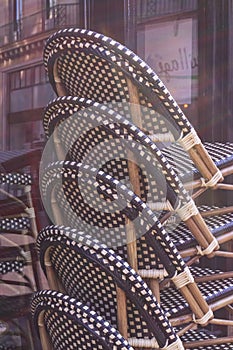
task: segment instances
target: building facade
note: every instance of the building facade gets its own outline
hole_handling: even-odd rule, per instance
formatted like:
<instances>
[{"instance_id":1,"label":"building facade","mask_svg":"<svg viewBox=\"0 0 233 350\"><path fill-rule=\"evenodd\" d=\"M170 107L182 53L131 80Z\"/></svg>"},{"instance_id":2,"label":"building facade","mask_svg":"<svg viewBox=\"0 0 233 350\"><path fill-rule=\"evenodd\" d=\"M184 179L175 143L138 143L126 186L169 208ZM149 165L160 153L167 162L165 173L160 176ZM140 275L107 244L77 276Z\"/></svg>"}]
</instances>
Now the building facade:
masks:
<instances>
[{"instance_id":1,"label":"building facade","mask_svg":"<svg viewBox=\"0 0 233 350\"><path fill-rule=\"evenodd\" d=\"M1 2L0 27L0 94L1 98L0 103L1 114L0 121L0 150L30 149L41 146L44 138L41 120L43 108L49 100L53 98L54 94L49 85L42 61L43 49L45 41L52 32L57 28L80 25L81 6L79 2L36 0L32 1L18 0L5 0Z\"/></svg>"}]
</instances>

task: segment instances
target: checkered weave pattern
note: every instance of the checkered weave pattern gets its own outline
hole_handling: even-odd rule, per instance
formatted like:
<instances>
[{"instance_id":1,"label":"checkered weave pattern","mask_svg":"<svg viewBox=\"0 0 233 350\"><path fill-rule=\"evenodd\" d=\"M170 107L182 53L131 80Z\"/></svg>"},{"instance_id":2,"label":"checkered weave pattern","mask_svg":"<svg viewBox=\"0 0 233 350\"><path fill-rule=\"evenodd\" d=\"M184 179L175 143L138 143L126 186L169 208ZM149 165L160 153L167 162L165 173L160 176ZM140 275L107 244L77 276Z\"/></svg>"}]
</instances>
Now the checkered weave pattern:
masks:
<instances>
[{"instance_id":1,"label":"checkered weave pattern","mask_svg":"<svg viewBox=\"0 0 233 350\"><path fill-rule=\"evenodd\" d=\"M152 69L134 53L118 42L101 34L88 30L71 28L58 31L49 38L44 51L44 62L51 84L56 92L56 86L54 72L54 65L56 65L59 78L69 95L88 98L100 103L111 103L113 109L131 118L130 108L123 103L130 101L130 96L127 79L131 80L138 89L139 103L142 109L142 129L152 135L170 133L175 141L194 131L194 129L168 90ZM203 144L220 168L233 163L233 144L229 142L224 145L219 143ZM186 152L181 150L179 146L169 148L168 152L172 157L177 169L185 175L184 180L188 181L193 174L193 163L189 159ZM177 152L182 155L188 160L184 162L182 157L176 156ZM194 168L194 173L200 176L199 172ZM175 159L173 154L175 151ZM146 112L143 111L146 107Z\"/></svg>"},{"instance_id":2,"label":"checkered weave pattern","mask_svg":"<svg viewBox=\"0 0 233 350\"><path fill-rule=\"evenodd\" d=\"M0 176L0 184L9 184L13 185L13 184L25 186L27 185L31 185L32 183L32 178L30 174L9 173L6 174L2 173L1 173Z\"/></svg>"},{"instance_id":3,"label":"checkered weave pattern","mask_svg":"<svg viewBox=\"0 0 233 350\"><path fill-rule=\"evenodd\" d=\"M167 317L177 317L186 314L190 312L189 307L187 303L179 291L175 287L170 286L169 288L164 288L160 293L161 301L161 305L166 313ZM221 279L220 277L212 281L198 283L198 286L202 294L206 300L208 304L215 302L221 298L226 297L232 295L233 291L233 278L225 278ZM222 272L218 270L213 270L209 268L191 267L191 271L194 278L198 277L209 276L218 274L221 276Z\"/></svg>"},{"instance_id":4,"label":"checkered weave pattern","mask_svg":"<svg viewBox=\"0 0 233 350\"><path fill-rule=\"evenodd\" d=\"M20 217L16 218L12 217L13 218L5 218L1 219L0 217L0 231L6 232L7 231L11 231L13 232L18 231L22 232L23 231L27 232L30 228L30 219L26 217Z\"/></svg>"},{"instance_id":5,"label":"checkered weave pattern","mask_svg":"<svg viewBox=\"0 0 233 350\"><path fill-rule=\"evenodd\" d=\"M173 342L177 339L169 323L159 305L156 301L151 291L137 273L119 256L102 244L85 234L74 229L66 228L62 226L48 227L41 231L38 237L38 248L40 252L42 267L44 267L44 255L48 247L52 264L58 277L69 295L76 298L84 303L104 317L116 327L116 284L125 291L126 295L129 300L127 306L127 314L129 326L128 331L130 337L156 338L161 347L165 345L167 338L169 343Z\"/></svg>"},{"instance_id":6,"label":"checkered weave pattern","mask_svg":"<svg viewBox=\"0 0 233 350\"><path fill-rule=\"evenodd\" d=\"M190 330L187 332L181 337L182 341L187 342L201 341L204 340L217 339L217 335L211 333L210 331L202 329L198 329L200 330ZM208 346L200 345L202 346L192 347L193 350L232 350L233 348L233 344L231 343L227 343L223 344L212 344Z\"/></svg>"},{"instance_id":7,"label":"checkered weave pattern","mask_svg":"<svg viewBox=\"0 0 233 350\"><path fill-rule=\"evenodd\" d=\"M10 272L13 272L22 273L23 269L23 268L26 264L26 262L22 260L20 261L14 260L16 261L9 260L11 261L1 261L0 264L0 274L2 275L6 274Z\"/></svg>"},{"instance_id":8,"label":"checkered weave pattern","mask_svg":"<svg viewBox=\"0 0 233 350\"><path fill-rule=\"evenodd\" d=\"M89 166L66 161L68 162L56 162L52 164L47 168L42 176L41 187L45 205L49 205L50 201L51 192L56 185L59 192L63 192L63 201L69 204L70 218L73 214L77 221L75 227L73 222L67 225L82 229L80 225L83 223L85 231L91 227L95 237L97 231L101 233L100 241L115 247L117 243L121 245L126 244L126 239L124 239L126 222L127 217L134 222L138 238L144 236L149 245L153 248L160 259L171 276L184 270L185 265L172 242L153 212L148 208L146 204L123 184L110 176ZM116 242L110 240L114 237L120 241ZM60 200L58 205L63 205Z\"/></svg>"},{"instance_id":9,"label":"checkered weave pattern","mask_svg":"<svg viewBox=\"0 0 233 350\"><path fill-rule=\"evenodd\" d=\"M126 77L134 81L139 90L140 105L152 108L156 113L152 112L154 119L151 114L149 119L153 120L154 128L159 129L165 132L166 126L160 123L159 118L155 117L159 114L166 116L173 128L177 129L177 125L184 133L188 133L192 128L190 124L179 107L162 82L149 66L130 50L114 40L103 35L88 30L72 29L65 29L54 33L48 40L44 52L44 59L45 67L48 72L51 83L56 92L55 83L53 73L53 65L57 62L59 76L66 89L70 95L82 97L86 97L101 103L116 101L116 102L129 101L129 93L127 85Z\"/></svg>"},{"instance_id":10,"label":"checkered weave pattern","mask_svg":"<svg viewBox=\"0 0 233 350\"><path fill-rule=\"evenodd\" d=\"M165 225L165 227L171 238L173 242L176 246L178 250L186 249L197 246L198 244L196 240L187 227L183 222L180 222L180 218L175 215L173 215L168 221ZM204 218L205 221L212 234L216 237L229 232L232 231L233 225L233 213L224 213L226 214L211 215ZM216 206L209 207L205 205L201 205L203 206L198 207L199 211L203 213L207 211L216 210L220 208Z\"/></svg>"},{"instance_id":11,"label":"checkered weave pattern","mask_svg":"<svg viewBox=\"0 0 233 350\"><path fill-rule=\"evenodd\" d=\"M162 151L164 155L170 163L177 171L182 179L182 181L188 181L191 173L195 179L201 176L200 174L189 157L187 157L187 154L183 148L178 143L174 143L170 146L165 148L164 147ZM233 144L229 142L223 143L217 142L213 143L205 142L203 144L205 148L213 160L217 167L221 169L229 165L233 165Z\"/></svg>"},{"instance_id":12,"label":"checkered weave pattern","mask_svg":"<svg viewBox=\"0 0 233 350\"><path fill-rule=\"evenodd\" d=\"M84 349L107 349L134 350L115 328L98 314L82 303L64 294L48 290L38 292L34 296L32 302L32 311L35 323L35 325L40 313L44 311L44 320L54 348L57 349L64 349L64 346L67 350Z\"/></svg>"},{"instance_id":13,"label":"checkered weave pattern","mask_svg":"<svg viewBox=\"0 0 233 350\"><path fill-rule=\"evenodd\" d=\"M145 192L145 186L149 187L153 193L149 201L164 200L158 192L158 188L162 188L169 192L174 191L178 201L182 205L190 200L188 194L184 189L176 174L159 149L156 144L130 121L106 106L89 100L76 98L70 96L54 99L47 107L44 116L44 129L48 136L53 132L56 125L60 125L58 129L59 138L72 159L77 162L81 162L85 161L97 168L101 165L103 170L122 181L123 178L128 177L127 173L128 171L127 158L129 158L130 151L133 153L138 165L146 168L140 177L141 183L142 197ZM151 171L150 177L145 185L145 170ZM108 154L111 157L108 163L104 163L108 158ZM161 184L156 183L161 176ZM176 199L172 198L171 201L176 203ZM169 185L170 191L166 189Z\"/></svg>"}]
</instances>

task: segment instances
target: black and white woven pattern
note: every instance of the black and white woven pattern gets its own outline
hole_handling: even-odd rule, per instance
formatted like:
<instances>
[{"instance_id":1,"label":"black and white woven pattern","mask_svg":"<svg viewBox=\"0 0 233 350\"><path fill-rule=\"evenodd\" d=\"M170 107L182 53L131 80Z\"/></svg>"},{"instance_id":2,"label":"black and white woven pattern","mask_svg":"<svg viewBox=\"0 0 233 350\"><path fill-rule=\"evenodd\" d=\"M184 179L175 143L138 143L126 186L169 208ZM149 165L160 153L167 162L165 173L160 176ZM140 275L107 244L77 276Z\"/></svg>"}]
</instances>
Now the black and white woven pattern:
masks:
<instances>
[{"instance_id":1,"label":"black and white woven pattern","mask_svg":"<svg viewBox=\"0 0 233 350\"><path fill-rule=\"evenodd\" d=\"M136 126L116 112L112 110L107 106L84 99L79 99L71 96L54 99L47 107L44 118L44 128L47 135L51 135L55 128L59 123L58 131L59 137L65 150L69 153L71 159L77 162L81 162L85 161L97 168L101 167L106 172L122 181L122 178L128 177L128 166L126 160L132 152L140 168L145 169L140 178L141 182L141 191L143 200L145 200L143 193L148 192L148 186L153 193L147 200L156 202L158 200L163 201L162 194L158 194L158 188L164 188L168 193L174 191L175 195L182 204L187 203L190 199L187 193L184 189L177 175L172 168L155 143ZM159 176L159 172L161 172L161 184L158 184ZM152 174L144 174L147 170L152 172ZM149 179L141 178L146 175L150 178ZM168 185L171 191L166 190ZM108 163L105 160L111 159ZM174 198L170 199L174 203Z\"/></svg>"},{"instance_id":2,"label":"black and white woven pattern","mask_svg":"<svg viewBox=\"0 0 233 350\"><path fill-rule=\"evenodd\" d=\"M118 255L96 240L93 240L91 236L73 229L62 227L64 226L52 226L46 228L39 233L37 242L41 260L42 267L44 268L44 256L47 249L49 249L50 258L55 271L60 281L69 295L76 298L107 319L112 325L116 327L116 284L125 291L128 300L127 307L128 326L129 337L146 338L156 337L160 347L164 346L166 342L171 343L177 339L169 323L151 291L137 273Z\"/></svg>"},{"instance_id":3,"label":"black and white woven pattern","mask_svg":"<svg viewBox=\"0 0 233 350\"><path fill-rule=\"evenodd\" d=\"M189 180L191 174L195 179L201 176L199 172L194 165L191 159L187 156L187 152L177 143L173 143L171 146L162 149L162 152L171 164L173 166L174 166L182 180L184 182ZM203 145L218 168L221 169L225 167L225 166L229 166L233 164L233 144L229 142L224 143L216 142L214 143L204 142Z\"/></svg>"},{"instance_id":4,"label":"black and white woven pattern","mask_svg":"<svg viewBox=\"0 0 233 350\"><path fill-rule=\"evenodd\" d=\"M70 96L65 96L55 99L49 103L46 109L44 117L44 128L48 136L52 134L56 126L59 125L58 130L62 143L72 159L78 162L85 161L97 168L100 166L100 169L128 185L129 183L128 166L126 159L130 150L134 153L137 163L143 165L145 171L140 172L140 189L141 191L140 196L142 200L154 203L158 201L165 203L166 199L162 189L168 190L167 194L171 196L171 189L175 191L183 201L188 201L188 197L183 188L176 175L154 143L140 130L137 127L105 105L101 105L88 100ZM196 240L185 225L181 223L177 228L177 224L180 220L178 217L173 224L169 224L166 228L179 249L193 246L197 244ZM233 224L233 215L221 215L218 222L217 217L206 219L207 224L216 234L221 228L221 232L227 232ZM167 188L162 180L159 184L154 178L158 179L158 175L154 169L158 169L159 166L170 188ZM104 163L109 154L111 157L111 161ZM180 159L186 162L183 152ZM122 140L130 142L122 144ZM187 167L187 172L192 168ZM175 200L174 195L171 202ZM161 191L158 193L158 186ZM211 222L215 222L214 227ZM148 175L148 170L151 171Z\"/></svg>"},{"instance_id":5,"label":"black and white woven pattern","mask_svg":"<svg viewBox=\"0 0 233 350\"><path fill-rule=\"evenodd\" d=\"M60 350L58 349L77 350L75 349L89 350L106 349L133 350L133 349L117 330L103 318L84 304L77 300L66 295L54 291L46 290L35 293L32 302L32 311L36 328L38 329L38 318L40 313L44 311L44 321L48 333L51 339L54 349Z\"/></svg>"},{"instance_id":6,"label":"black and white woven pattern","mask_svg":"<svg viewBox=\"0 0 233 350\"><path fill-rule=\"evenodd\" d=\"M22 273L24 267L26 263L25 261L21 260L14 260L16 261L8 260L10 261L4 260L6 261L0 261L0 274L3 275L8 274L6 273L13 272Z\"/></svg>"},{"instance_id":7,"label":"black and white woven pattern","mask_svg":"<svg viewBox=\"0 0 233 350\"><path fill-rule=\"evenodd\" d=\"M181 222L177 215L173 215L171 220L166 223L165 226L166 230L169 234L174 244L175 244L179 251L183 249L187 249L198 245L197 241L183 222ZM204 218L205 222L213 235L213 236L218 237L229 232L233 230L233 213L224 213L226 214L211 215ZM220 209L215 206L210 207L205 205L201 205L203 206L198 207L201 213L203 212Z\"/></svg>"},{"instance_id":8,"label":"black and white woven pattern","mask_svg":"<svg viewBox=\"0 0 233 350\"><path fill-rule=\"evenodd\" d=\"M17 232L15 231L23 232L21 231L27 232L30 228L30 219L26 217L21 217L15 218L11 217L13 218L0 218L0 231L7 232Z\"/></svg>"},{"instance_id":9,"label":"black and white woven pattern","mask_svg":"<svg viewBox=\"0 0 233 350\"><path fill-rule=\"evenodd\" d=\"M50 165L41 176L41 186L44 205L47 206L47 212L51 212L50 204L51 200L51 192L55 188L60 194L58 197L58 204L66 214L65 216L70 222L64 220L64 224L89 232L96 238L107 245L113 247L121 246L127 244L126 235L126 218L128 217L134 224L136 231L136 236L140 239L146 240L148 246L152 247L157 255L161 260L171 277L174 273L184 271L185 265L172 242L153 212L149 209L145 203L124 185L117 180L108 175L89 166L66 161L67 162L56 162ZM147 248L147 260L150 261L150 253ZM141 245L141 250L145 246Z\"/></svg>"},{"instance_id":10,"label":"black and white woven pattern","mask_svg":"<svg viewBox=\"0 0 233 350\"><path fill-rule=\"evenodd\" d=\"M142 122L142 128L150 134L155 134L172 133L175 140L179 140L179 137L184 136L194 129L176 102L162 82L151 68L135 54L127 48L114 40L103 35L92 31L81 29L64 29L55 33L49 38L44 51L44 61L45 67L48 72L50 81L56 92L56 86L54 78L54 64L56 63L59 77L64 85L68 95L83 97L88 98L101 103L112 103L112 107L126 116L131 114L129 108L125 105L121 105L121 102L129 102L129 90L127 84L126 77L131 80L137 86L139 95L139 102L142 107L148 109L147 113L143 113ZM215 159L217 154L217 166L223 167L232 163L233 157L233 143L228 143L224 146L217 143L205 144L211 156ZM172 155L175 161L177 169L182 169L189 181L190 173L188 172L189 166L186 162L184 165L181 157L180 164L177 165L178 159ZM177 152L176 145L169 153ZM186 152L182 153L189 162ZM190 166L192 170L192 163L190 160Z\"/></svg>"},{"instance_id":11,"label":"black and white woven pattern","mask_svg":"<svg viewBox=\"0 0 233 350\"><path fill-rule=\"evenodd\" d=\"M11 173L6 173L8 174L1 173L0 176L0 184L8 184L13 185L15 184L24 186L33 184L32 183L32 178L30 174Z\"/></svg>"},{"instance_id":12,"label":"black and white woven pattern","mask_svg":"<svg viewBox=\"0 0 233 350\"><path fill-rule=\"evenodd\" d=\"M186 314L190 311L188 304L178 290L171 286L168 288L164 288L160 293L161 301L161 305L169 318L176 317ZM197 284L202 294L206 300L208 304L215 302L221 298L227 297L233 295L233 278L226 278L220 279L220 278L213 281L203 282ZM222 272L218 270L213 270L208 268L192 267L191 271L194 278L199 277L215 275L219 273L221 275Z\"/></svg>"},{"instance_id":13,"label":"black and white woven pattern","mask_svg":"<svg viewBox=\"0 0 233 350\"><path fill-rule=\"evenodd\" d=\"M207 330L201 329L197 330L190 330L184 334L181 338L183 342L187 342L188 343L190 342L207 340L216 339L217 341L218 336L214 334ZM233 348L233 343L227 343L223 344L212 344L208 346L202 345L203 346L192 347L193 350L232 350Z\"/></svg>"},{"instance_id":14,"label":"black and white woven pattern","mask_svg":"<svg viewBox=\"0 0 233 350\"><path fill-rule=\"evenodd\" d=\"M149 66L130 50L114 40L103 35L88 30L76 29L65 29L53 34L48 40L44 52L44 59L45 67L48 72L51 84L56 90L53 73L53 67L57 58L58 74L67 91L70 95L89 98L100 103L116 101L116 102L129 101L129 94L126 79L126 77L132 80L137 86L139 90L140 105L151 108L151 114L147 119L146 123L151 124L153 129L160 129L160 132L167 132L166 127L160 122L161 118L157 117L158 112L166 117L172 125L178 126L184 134L188 133L192 128L190 124L179 107L162 82L155 73ZM151 128L145 127L147 131Z\"/></svg>"}]
</instances>

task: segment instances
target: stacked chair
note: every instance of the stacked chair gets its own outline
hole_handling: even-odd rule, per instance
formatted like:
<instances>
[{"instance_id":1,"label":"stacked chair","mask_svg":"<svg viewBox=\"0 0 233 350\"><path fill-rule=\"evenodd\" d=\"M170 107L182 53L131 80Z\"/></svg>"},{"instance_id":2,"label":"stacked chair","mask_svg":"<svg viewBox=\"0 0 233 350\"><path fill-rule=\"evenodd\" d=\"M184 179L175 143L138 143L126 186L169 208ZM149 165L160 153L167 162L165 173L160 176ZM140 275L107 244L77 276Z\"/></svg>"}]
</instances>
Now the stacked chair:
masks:
<instances>
[{"instance_id":1,"label":"stacked chair","mask_svg":"<svg viewBox=\"0 0 233 350\"><path fill-rule=\"evenodd\" d=\"M34 349L33 341L31 335L32 328L30 310L30 299L35 291L41 289L40 277L37 253L35 246L35 241L37 234L37 227L35 215L35 211L33 207L31 192L32 178L30 174L22 173L0 173L0 180L1 210L0 222L1 238L0 257L1 291L0 302L0 319L7 325L6 330L1 337L1 343L4 348L11 348L11 346ZM16 336L17 340L12 341Z\"/></svg>"},{"instance_id":2,"label":"stacked chair","mask_svg":"<svg viewBox=\"0 0 233 350\"><path fill-rule=\"evenodd\" d=\"M233 273L229 271L213 270L210 265L217 257L232 258L232 253L224 250L224 244L232 240L232 208L211 207L208 203L198 208L194 200L207 189L232 189L232 184L223 184L223 177L232 174L232 144L202 144L197 134L163 84L150 67L132 52L112 39L91 31L75 29L59 30L50 37L44 50L44 60L51 84L59 97L47 105L44 116L44 130L49 140L45 148L41 171L41 193L45 208L53 224L40 232L37 239L41 265L47 276L51 290L37 293L32 300L32 312L44 349L145 349L233 349L233 338L227 335L227 331L233 325L228 313L223 313L224 308L231 312L233 301ZM212 325L221 326L221 333L214 331Z\"/></svg>"}]
</instances>

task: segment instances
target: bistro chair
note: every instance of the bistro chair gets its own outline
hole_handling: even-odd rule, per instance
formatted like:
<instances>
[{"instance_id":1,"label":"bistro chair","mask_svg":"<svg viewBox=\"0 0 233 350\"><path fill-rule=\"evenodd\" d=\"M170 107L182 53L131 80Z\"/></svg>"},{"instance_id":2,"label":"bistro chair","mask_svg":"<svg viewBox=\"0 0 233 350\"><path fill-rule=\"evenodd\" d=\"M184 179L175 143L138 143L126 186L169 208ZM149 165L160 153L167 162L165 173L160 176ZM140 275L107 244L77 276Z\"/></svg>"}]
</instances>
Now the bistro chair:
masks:
<instances>
[{"instance_id":1,"label":"bistro chair","mask_svg":"<svg viewBox=\"0 0 233 350\"><path fill-rule=\"evenodd\" d=\"M90 237L87 236L87 244L76 241L72 241L73 248L69 249L63 239L53 247L53 238L49 247L49 252L46 254L51 257L52 261L56 264L62 261L61 269L66 268L64 272L66 277L69 277L65 286L71 285L70 277L65 271L70 271L71 256L76 264L77 273L82 265L83 271L82 276L82 280L78 281L78 274L71 275L77 282L75 290L69 292L69 296L78 300L101 316L106 318L106 326L110 323L111 327L118 328L123 336L128 338L129 343L134 347L136 344L151 342L164 349L176 348L183 349L179 339L174 333L170 324L147 286L142 280L130 267L130 266L106 247L97 246L97 243L93 241L94 246L89 246L90 241ZM140 326L143 322L149 324L149 328L144 330ZM120 298L119 308L117 311L116 302L116 298ZM62 255L62 260L58 260L57 252ZM65 254L67 254L67 259L63 260ZM95 313L92 313L93 321L95 317ZM61 278L61 270L59 272L59 278ZM71 267L74 268L73 262ZM92 281L88 278L92 277ZM66 282L62 279L62 283ZM106 341L108 337L106 333ZM126 296L128 300L126 303ZM126 324L130 322L129 326Z\"/></svg>"},{"instance_id":2,"label":"bistro chair","mask_svg":"<svg viewBox=\"0 0 233 350\"><path fill-rule=\"evenodd\" d=\"M7 284L13 286L13 285L18 286L22 285L28 288L33 291L40 287L37 272L34 268L35 261L32 261L32 256L36 257L37 253L35 249L35 244L31 243L24 245L12 244L11 240L9 246L6 245L6 241L1 241L2 244L0 248L0 267L1 283ZM15 274L20 278L6 280L5 276L10 273ZM19 290L17 286L14 293L19 294ZM32 274L32 276L29 275Z\"/></svg>"},{"instance_id":3,"label":"bistro chair","mask_svg":"<svg viewBox=\"0 0 233 350\"><path fill-rule=\"evenodd\" d=\"M232 239L233 214L229 213L222 214L219 218L209 216L205 221L214 230L210 232L205 222L200 215L197 208L170 165L155 144L144 133L128 120L106 106L89 100L69 96L58 98L49 103L45 111L44 120L44 128L47 138L56 133L55 146L59 158L69 158L78 162L85 162L101 169L115 178L132 186L136 194L152 208L158 211L166 210L177 211L177 217L173 217L173 224L168 226L172 236L174 229L178 224L180 219L184 220L187 226L181 224L178 230L174 235L175 244L180 251L185 250L184 255L207 255L212 256L217 254L230 256L230 252L214 251L218 245ZM210 209L206 207L200 208L206 213ZM60 141L58 149L56 141ZM215 234L217 239L211 234Z\"/></svg>"},{"instance_id":4,"label":"bistro chair","mask_svg":"<svg viewBox=\"0 0 233 350\"><path fill-rule=\"evenodd\" d=\"M47 211L51 213L51 218L55 224L63 224L87 232L104 244L114 248L122 256L127 257L130 264L144 278L151 279L151 287L155 295L159 295L158 284L154 284L155 278L164 279L164 275L168 276L179 290L186 300L194 314L199 313L195 317L197 323L217 322L212 320L212 311L204 299L191 274L166 232L154 214L145 203L123 184L103 172L88 166L69 161L52 163L44 172L41 184L42 194ZM215 305L217 309L225 306L231 302L231 280L227 281L223 279L222 284L226 283L220 301ZM191 313L185 319L188 323L192 318Z\"/></svg>"},{"instance_id":5,"label":"bistro chair","mask_svg":"<svg viewBox=\"0 0 233 350\"><path fill-rule=\"evenodd\" d=\"M197 169L196 173L197 179L188 184L187 187L204 188L199 193L208 188L232 189L232 185L219 184L225 176L232 174L233 144L228 142L224 144L218 143L203 145L195 130L163 83L152 69L142 60L128 48L112 39L101 34L88 30L71 28L57 31L48 39L44 52L44 62L52 87L58 96L70 95L87 98L100 103L111 103L113 107L123 114L129 116L132 112L132 120L154 140L165 142L172 142L177 141L184 149L183 155L188 151L194 165ZM148 111L141 118L142 108L147 107ZM124 102L132 103L132 107L125 107ZM164 122L164 118L168 122L169 128ZM176 156L177 150L176 146L174 152ZM186 169L185 173L190 172Z\"/></svg>"},{"instance_id":6,"label":"bistro chair","mask_svg":"<svg viewBox=\"0 0 233 350\"><path fill-rule=\"evenodd\" d=\"M11 247L11 251L15 251L16 256L11 255L8 261L8 268L11 263L13 270L20 261L26 264L30 264L32 268L33 274L35 280L36 288L40 289L39 267L37 263L38 261L35 249L33 251L33 244L35 244L35 239L37 235L37 228L35 212L33 205L31 192L32 178L30 174L12 173L0 173L0 191L1 199L0 222L0 236L1 244ZM0 262L5 265L7 257L1 253L0 256Z\"/></svg>"},{"instance_id":7,"label":"bistro chair","mask_svg":"<svg viewBox=\"0 0 233 350\"><path fill-rule=\"evenodd\" d=\"M0 230L6 232L13 232L30 233L32 237L36 238L37 234L37 228L35 215L35 211L33 205L31 193L32 178L30 174L10 173L0 173L0 193L3 197L1 203Z\"/></svg>"},{"instance_id":8,"label":"bistro chair","mask_svg":"<svg viewBox=\"0 0 233 350\"><path fill-rule=\"evenodd\" d=\"M65 349L69 350L74 349L109 349L134 350L118 331L103 318L93 311L86 305L67 295L51 290L45 290L36 293L33 298L31 307L35 325L40 336L43 350L56 349Z\"/></svg>"},{"instance_id":9,"label":"bistro chair","mask_svg":"<svg viewBox=\"0 0 233 350\"><path fill-rule=\"evenodd\" d=\"M42 267L45 271L51 288L68 293L70 297L80 301L106 319L113 327L117 328L133 347L145 348L158 348L157 341L160 348L167 337L167 344L162 349L179 349L183 348L172 330L168 320L156 301L151 291L136 272L119 256L106 246L100 243L84 232L62 226L50 226L41 231L38 237L38 246L40 253ZM214 345L214 340L195 332L184 338L196 342L200 347L204 339ZM233 339L229 337L223 337L220 342L229 344ZM189 328L184 327L183 331L177 329L177 334L186 334ZM193 346L185 340L184 349ZM160 335L163 339L161 344Z\"/></svg>"}]
</instances>

